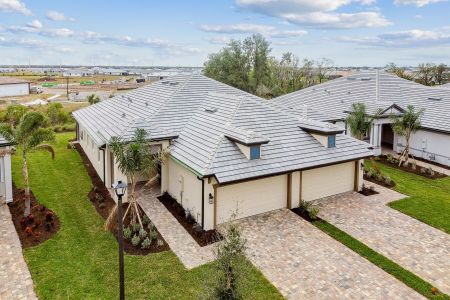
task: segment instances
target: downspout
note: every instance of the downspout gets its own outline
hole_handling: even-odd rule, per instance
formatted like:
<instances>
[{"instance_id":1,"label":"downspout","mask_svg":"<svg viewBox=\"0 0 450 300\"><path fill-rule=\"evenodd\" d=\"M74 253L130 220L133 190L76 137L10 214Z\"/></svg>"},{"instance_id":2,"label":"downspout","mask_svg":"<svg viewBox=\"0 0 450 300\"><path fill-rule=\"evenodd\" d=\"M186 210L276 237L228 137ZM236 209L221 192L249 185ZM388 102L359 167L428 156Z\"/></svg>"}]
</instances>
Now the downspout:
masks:
<instances>
[{"instance_id":1,"label":"downspout","mask_svg":"<svg viewBox=\"0 0 450 300\"><path fill-rule=\"evenodd\" d=\"M204 228L204 180L202 178L198 177L196 178L199 180L201 180L202 184L202 191L201 208L201 224L203 230Z\"/></svg>"},{"instance_id":2,"label":"downspout","mask_svg":"<svg viewBox=\"0 0 450 300\"><path fill-rule=\"evenodd\" d=\"M106 150L103 146L99 149L102 150L103 154L103 181L105 188L106 186Z\"/></svg>"}]
</instances>

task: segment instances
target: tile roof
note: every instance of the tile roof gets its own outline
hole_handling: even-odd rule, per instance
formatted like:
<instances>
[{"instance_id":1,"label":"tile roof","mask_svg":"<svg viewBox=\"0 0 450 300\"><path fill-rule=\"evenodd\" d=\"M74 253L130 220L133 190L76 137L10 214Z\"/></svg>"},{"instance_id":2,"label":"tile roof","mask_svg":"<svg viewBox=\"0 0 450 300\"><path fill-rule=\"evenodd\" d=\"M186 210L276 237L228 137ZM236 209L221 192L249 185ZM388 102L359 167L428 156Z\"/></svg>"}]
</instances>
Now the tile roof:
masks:
<instances>
[{"instance_id":1,"label":"tile roof","mask_svg":"<svg viewBox=\"0 0 450 300\"><path fill-rule=\"evenodd\" d=\"M318 126L328 126L321 122L302 119L279 108L271 102L223 84L198 74L176 76L152 84L74 112L75 119L84 127L99 146L104 144L113 136L121 136L126 139L130 139L136 128L145 128L150 139L173 138L171 149L171 156L185 164L201 176L215 176L220 183L230 182L250 178L285 173L291 171L357 159L372 155L367 144L341 134L337 135L336 148L325 148L312 136L299 127L303 124ZM248 160L232 140L240 140L247 144L261 143L261 159Z\"/></svg>"},{"instance_id":2,"label":"tile roof","mask_svg":"<svg viewBox=\"0 0 450 300\"><path fill-rule=\"evenodd\" d=\"M408 105L412 105L419 109L425 109L421 122L424 128L450 133L450 90L443 88L430 87L406 80L385 72L374 72L363 72L353 75L332 80L325 83L297 91L274 99L277 106L286 108L301 115L302 107L306 106L320 113L309 117L324 121L345 119L353 103L362 102L366 104L368 111L372 113L379 109L385 110L390 108L394 103L398 109L405 109Z\"/></svg>"}]
</instances>

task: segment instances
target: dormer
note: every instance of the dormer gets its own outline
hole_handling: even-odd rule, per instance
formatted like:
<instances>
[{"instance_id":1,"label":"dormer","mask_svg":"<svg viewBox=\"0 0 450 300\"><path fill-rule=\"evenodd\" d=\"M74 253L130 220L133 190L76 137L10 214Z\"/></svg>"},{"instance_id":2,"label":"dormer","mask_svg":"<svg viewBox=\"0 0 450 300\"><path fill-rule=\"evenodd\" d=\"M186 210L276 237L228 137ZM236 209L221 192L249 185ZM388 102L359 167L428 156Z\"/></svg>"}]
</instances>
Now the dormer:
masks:
<instances>
[{"instance_id":1,"label":"dormer","mask_svg":"<svg viewBox=\"0 0 450 300\"><path fill-rule=\"evenodd\" d=\"M254 132L234 127L228 127L225 136L237 146L247 159L251 160L260 159L261 157L261 145L269 143L269 139L266 138Z\"/></svg>"},{"instance_id":2,"label":"dormer","mask_svg":"<svg viewBox=\"0 0 450 300\"><path fill-rule=\"evenodd\" d=\"M344 132L344 129L336 125L330 123L314 122L308 122L302 123L299 127L303 130L309 133L323 146L327 148L336 148L336 135Z\"/></svg>"}]
</instances>

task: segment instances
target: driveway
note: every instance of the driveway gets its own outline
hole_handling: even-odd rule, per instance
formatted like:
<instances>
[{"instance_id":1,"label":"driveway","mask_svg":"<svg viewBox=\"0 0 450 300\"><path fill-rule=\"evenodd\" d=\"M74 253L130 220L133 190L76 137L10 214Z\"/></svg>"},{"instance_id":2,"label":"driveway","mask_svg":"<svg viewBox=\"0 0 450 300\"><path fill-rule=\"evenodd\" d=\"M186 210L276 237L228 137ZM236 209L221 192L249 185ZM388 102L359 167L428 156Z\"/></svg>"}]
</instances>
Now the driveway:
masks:
<instances>
[{"instance_id":1,"label":"driveway","mask_svg":"<svg viewBox=\"0 0 450 300\"><path fill-rule=\"evenodd\" d=\"M319 216L362 242L374 250L382 254L430 283L445 293L450 294L450 235L393 209L385 205L389 202L407 197L392 190L376 185L376 189L380 194L366 197L356 193L343 194L322 200L319 205L321 207ZM366 186L374 184L366 182Z\"/></svg>"},{"instance_id":2,"label":"driveway","mask_svg":"<svg viewBox=\"0 0 450 300\"><path fill-rule=\"evenodd\" d=\"M280 210L251 217L237 221L247 242L247 256L260 270L280 291L284 296L291 299L422 299L423 297L393 277L321 231L289 210Z\"/></svg>"}]
</instances>

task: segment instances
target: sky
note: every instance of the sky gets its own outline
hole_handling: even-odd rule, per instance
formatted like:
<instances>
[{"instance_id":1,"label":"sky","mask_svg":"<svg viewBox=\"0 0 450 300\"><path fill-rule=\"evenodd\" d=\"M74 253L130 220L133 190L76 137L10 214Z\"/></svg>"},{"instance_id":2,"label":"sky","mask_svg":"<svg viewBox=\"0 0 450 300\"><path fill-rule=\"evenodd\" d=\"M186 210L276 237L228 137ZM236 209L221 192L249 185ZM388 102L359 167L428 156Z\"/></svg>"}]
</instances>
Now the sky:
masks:
<instances>
[{"instance_id":1,"label":"sky","mask_svg":"<svg viewBox=\"0 0 450 300\"><path fill-rule=\"evenodd\" d=\"M214 0L116 1L112 0L0 0L0 65L10 64L99 65L160 66L202 66L209 54L219 51L231 39L242 39L254 33L261 33L271 42L272 55L279 58L283 52L291 52L301 58L318 59L325 57L333 60L336 66L383 66L390 62L394 62L401 66L414 66L421 62L450 63L450 0Z\"/></svg>"}]
</instances>

